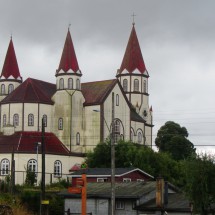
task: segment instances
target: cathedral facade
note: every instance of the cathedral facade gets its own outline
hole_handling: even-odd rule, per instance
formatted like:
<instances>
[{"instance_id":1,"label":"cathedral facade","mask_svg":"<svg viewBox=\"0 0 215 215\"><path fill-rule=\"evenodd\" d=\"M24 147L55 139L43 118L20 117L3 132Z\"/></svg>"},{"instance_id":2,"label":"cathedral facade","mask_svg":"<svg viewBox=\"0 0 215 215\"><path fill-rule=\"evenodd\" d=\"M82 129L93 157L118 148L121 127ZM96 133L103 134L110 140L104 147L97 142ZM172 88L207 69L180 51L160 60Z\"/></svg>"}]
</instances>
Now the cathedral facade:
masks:
<instances>
[{"instance_id":1,"label":"cathedral facade","mask_svg":"<svg viewBox=\"0 0 215 215\"><path fill-rule=\"evenodd\" d=\"M149 75L143 59L134 24L133 24L131 32L122 62L120 67L115 74L116 78L110 80L106 80L84 83L81 82L82 73L79 67L70 31L68 30L60 62L58 68L55 73L49 73L56 76L56 84L30 78L23 81L19 69L12 38L9 44L0 78L0 177L3 178L11 173L12 153L15 161L16 183L24 183L26 168L36 172L40 178L41 166L41 140L42 120L43 118L45 129L44 139L46 154L46 174L50 175L47 180L47 183L66 176L73 165L84 162L84 155L95 147L99 142L103 142L113 134L115 143L121 139L134 142L151 147L152 145L152 130L153 126L152 117L152 109L149 105L148 83Z\"/></svg>"}]
</instances>

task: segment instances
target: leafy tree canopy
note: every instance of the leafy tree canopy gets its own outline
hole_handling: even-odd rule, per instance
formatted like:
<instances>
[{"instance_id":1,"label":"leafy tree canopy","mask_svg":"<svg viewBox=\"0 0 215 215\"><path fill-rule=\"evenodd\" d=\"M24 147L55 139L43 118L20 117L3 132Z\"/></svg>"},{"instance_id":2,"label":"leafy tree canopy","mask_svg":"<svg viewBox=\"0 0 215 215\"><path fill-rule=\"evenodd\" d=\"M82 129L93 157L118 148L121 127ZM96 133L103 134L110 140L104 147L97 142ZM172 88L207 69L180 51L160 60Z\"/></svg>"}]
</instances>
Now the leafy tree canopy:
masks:
<instances>
[{"instance_id":1,"label":"leafy tree canopy","mask_svg":"<svg viewBox=\"0 0 215 215\"><path fill-rule=\"evenodd\" d=\"M183 161L183 167L185 179L185 190L190 199L194 204L194 210L196 213L203 214L209 214L211 208L214 208L215 202L215 161L214 157L204 154L203 155L199 155L195 158L189 160Z\"/></svg>"},{"instance_id":2,"label":"leafy tree canopy","mask_svg":"<svg viewBox=\"0 0 215 215\"><path fill-rule=\"evenodd\" d=\"M166 152L170 153L175 160L178 160L185 159L193 155L195 155L195 149L193 143L192 143L187 139L188 135L188 133L187 129L172 121L167 121L158 131L157 136L155 140L155 143L159 150L159 152Z\"/></svg>"},{"instance_id":3,"label":"leafy tree canopy","mask_svg":"<svg viewBox=\"0 0 215 215\"><path fill-rule=\"evenodd\" d=\"M115 145L115 167L134 167L139 168L155 177L161 176L168 180L176 185L180 185L180 177L181 171L179 171L180 165L176 161L172 159L170 155L165 153L159 153L152 150L151 148L134 143L130 142L120 141ZM108 142L98 144L95 148L93 152L88 152L86 160L88 167L93 168L98 167L96 168L109 167L110 169L111 163L111 150L110 141L106 141Z\"/></svg>"}]
</instances>

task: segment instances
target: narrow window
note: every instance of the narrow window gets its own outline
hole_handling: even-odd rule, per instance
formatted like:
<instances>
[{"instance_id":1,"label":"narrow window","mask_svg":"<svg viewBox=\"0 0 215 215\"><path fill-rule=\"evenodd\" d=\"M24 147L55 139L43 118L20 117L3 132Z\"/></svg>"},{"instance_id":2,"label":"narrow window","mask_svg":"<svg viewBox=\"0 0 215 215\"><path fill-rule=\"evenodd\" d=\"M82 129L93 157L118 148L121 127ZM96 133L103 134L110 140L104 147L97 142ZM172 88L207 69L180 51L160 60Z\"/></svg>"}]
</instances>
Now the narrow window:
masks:
<instances>
[{"instance_id":1,"label":"narrow window","mask_svg":"<svg viewBox=\"0 0 215 215\"><path fill-rule=\"evenodd\" d=\"M116 120L114 124L114 141L115 143L119 141L121 137L120 134L120 121Z\"/></svg>"},{"instance_id":2,"label":"narrow window","mask_svg":"<svg viewBox=\"0 0 215 215\"><path fill-rule=\"evenodd\" d=\"M116 106L119 106L119 96L120 95L116 94Z\"/></svg>"},{"instance_id":3,"label":"narrow window","mask_svg":"<svg viewBox=\"0 0 215 215\"><path fill-rule=\"evenodd\" d=\"M79 131L76 135L76 145L80 145L80 134Z\"/></svg>"},{"instance_id":4,"label":"narrow window","mask_svg":"<svg viewBox=\"0 0 215 215\"><path fill-rule=\"evenodd\" d=\"M4 114L3 117L3 126L6 126L6 114Z\"/></svg>"},{"instance_id":5,"label":"narrow window","mask_svg":"<svg viewBox=\"0 0 215 215\"><path fill-rule=\"evenodd\" d=\"M54 177L61 177L62 175L62 165L61 161L57 160L54 162Z\"/></svg>"},{"instance_id":6,"label":"narrow window","mask_svg":"<svg viewBox=\"0 0 215 215\"><path fill-rule=\"evenodd\" d=\"M136 79L134 81L134 91L137 92L139 91L139 81L140 80Z\"/></svg>"},{"instance_id":7,"label":"narrow window","mask_svg":"<svg viewBox=\"0 0 215 215\"><path fill-rule=\"evenodd\" d=\"M18 114L14 114L13 119L13 125L15 126L19 126L19 115Z\"/></svg>"},{"instance_id":8,"label":"narrow window","mask_svg":"<svg viewBox=\"0 0 215 215\"><path fill-rule=\"evenodd\" d=\"M28 126L34 126L34 115L33 114L29 114L28 117Z\"/></svg>"},{"instance_id":9,"label":"narrow window","mask_svg":"<svg viewBox=\"0 0 215 215\"><path fill-rule=\"evenodd\" d=\"M144 84L143 89L144 87L144 93L147 93L147 89L146 80L144 80Z\"/></svg>"},{"instance_id":10,"label":"narrow window","mask_svg":"<svg viewBox=\"0 0 215 215\"><path fill-rule=\"evenodd\" d=\"M44 114L43 117L43 122L45 127L47 127L47 115Z\"/></svg>"},{"instance_id":11,"label":"narrow window","mask_svg":"<svg viewBox=\"0 0 215 215\"><path fill-rule=\"evenodd\" d=\"M123 89L126 93L128 90L128 81L129 80L125 79L123 81Z\"/></svg>"},{"instance_id":12,"label":"narrow window","mask_svg":"<svg viewBox=\"0 0 215 215\"><path fill-rule=\"evenodd\" d=\"M68 89L73 89L73 80L74 79L70 78L68 80Z\"/></svg>"},{"instance_id":13,"label":"narrow window","mask_svg":"<svg viewBox=\"0 0 215 215\"><path fill-rule=\"evenodd\" d=\"M135 141L134 140L134 134L132 130L131 131L131 142Z\"/></svg>"},{"instance_id":14,"label":"narrow window","mask_svg":"<svg viewBox=\"0 0 215 215\"><path fill-rule=\"evenodd\" d=\"M8 159L3 159L1 162L1 175L8 175L9 174L9 170L10 164Z\"/></svg>"},{"instance_id":15,"label":"narrow window","mask_svg":"<svg viewBox=\"0 0 215 215\"><path fill-rule=\"evenodd\" d=\"M124 201L116 201L116 209L119 210L123 210L125 208L125 204Z\"/></svg>"},{"instance_id":16,"label":"narrow window","mask_svg":"<svg viewBox=\"0 0 215 215\"><path fill-rule=\"evenodd\" d=\"M64 89L64 79L62 77L59 81L59 89Z\"/></svg>"},{"instance_id":17,"label":"narrow window","mask_svg":"<svg viewBox=\"0 0 215 215\"><path fill-rule=\"evenodd\" d=\"M30 159L28 162L27 166L28 170L28 171L33 172L35 172L36 174L37 168L37 161L35 159Z\"/></svg>"},{"instance_id":18,"label":"narrow window","mask_svg":"<svg viewBox=\"0 0 215 215\"><path fill-rule=\"evenodd\" d=\"M80 80L78 78L76 81L76 89L80 89Z\"/></svg>"},{"instance_id":19,"label":"narrow window","mask_svg":"<svg viewBox=\"0 0 215 215\"><path fill-rule=\"evenodd\" d=\"M5 85L3 83L1 86L1 94L4 95L5 93Z\"/></svg>"},{"instance_id":20,"label":"narrow window","mask_svg":"<svg viewBox=\"0 0 215 215\"><path fill-rule=\"evenodd\" d=\"M131 182L131 178L123 178L123 182L127 183L130 182Z\"/></svg>"},{"instance_id":21,"label":"narrow window","mask_svg":"<svg viewBox=\"0 0 215 215\"><path fill-rule=\"evenodd\" d=\"M58 130L63 130L63 119L61 118L59 118L58 123Z\"/></svg>"},{"instance_id":22,"label":"narrow window","mask_svg":"<svg viewBox=\"0 0 215 215\"><path fill-rule=\"evenodd\" d=\"M142 133L140 132L138 132L138 144L141 144L142 142Z\"/></svg>"},{"instance_id":23,"label":"narrow window","mask_svg":"<svg viewBox=\"0 0 215 215\"><path fill-rule=\"evenodd\" d=\"M14 85L13 84L9 84L8 89L8 93L10 94L14 89Z\"/></svg>"}]
</instances>

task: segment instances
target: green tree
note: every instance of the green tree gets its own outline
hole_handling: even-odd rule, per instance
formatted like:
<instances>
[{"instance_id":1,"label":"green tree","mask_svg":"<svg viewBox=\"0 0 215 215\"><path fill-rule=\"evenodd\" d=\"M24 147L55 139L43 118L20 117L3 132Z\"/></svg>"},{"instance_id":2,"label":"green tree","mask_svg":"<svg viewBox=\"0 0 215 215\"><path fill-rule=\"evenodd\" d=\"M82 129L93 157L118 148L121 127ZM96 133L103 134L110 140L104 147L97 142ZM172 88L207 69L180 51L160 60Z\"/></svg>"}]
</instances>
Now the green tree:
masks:
<instances>
[{"instance_id":1,"label":"green tree","mask_svg":"<svg viewBox=\"0 0 215 215\"><path fill-rule=\"evenodd\" d=\"M188 160L184 161L185 184L185 189L187 194L190 198L190 199L193 203L194 207L194 211L197 213L203 214L204 215L209 214L211 207L214 207L215 203L215 161L214 157L203 154L204 155L199 155L195 158Z\"/></svg>"},{"instance_id":2,"label":"green tree","mask_svg":"<svg viewBox=\"0 0 215 215\"><path fill-rule=\"evenodd\" d=\"M188 133L187 129L172 121L167 121L158 131L157 136L155 140L155 143L159 150L159 152L165 152L170 153L175 160L178 160L185 159L191 156L195 155L195 153L196 149L195 149L193 144L187 139L188 135Z\"/></svg>"}]
</instances>

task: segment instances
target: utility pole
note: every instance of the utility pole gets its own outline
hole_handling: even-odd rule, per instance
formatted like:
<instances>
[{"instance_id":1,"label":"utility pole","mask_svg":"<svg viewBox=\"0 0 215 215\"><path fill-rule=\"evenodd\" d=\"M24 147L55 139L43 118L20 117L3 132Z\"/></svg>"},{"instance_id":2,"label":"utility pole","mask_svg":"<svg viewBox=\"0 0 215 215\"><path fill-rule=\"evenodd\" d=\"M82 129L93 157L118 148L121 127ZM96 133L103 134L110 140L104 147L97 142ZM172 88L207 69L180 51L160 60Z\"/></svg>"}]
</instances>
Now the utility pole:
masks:
<instances>
[{"instance_id":1,"label":"utility pole","mask_svg":"<svg viewBox=\"0 0 215 215\"><path fill-rule=\"evenodd\" d=\"M115 112L114 99L115 99L114 96L114 92L112 92L112 127L111 144L111 215L115 215L115 129L114 116L115 118L114 114Z\"/></svg>"},{"instance_id":2,"label":"utility pole","mask_svg":"<svg viewBox=\"0 0 215 215\"><path fill-rule=\"evenodd\" d=\"M44 202L45 200L45 140L44 142L45 136L45 127L44 120L42 117L42 127L41 140L42 162L42 172L41 189L41 211L42 213L40 214L44 215L46 214L46 210Z\"/></svg>"},{"instance_id":3,"label":"utility pole","mask_svg":"<svg viewBox=\"0 0 215 215\"><path fill-rule=\"evenodd\" d=\"M11 165L11 194L14 194L15 178L15 166L14 151L14 145L12 150Z\"/></svg>"}]
</instances>

